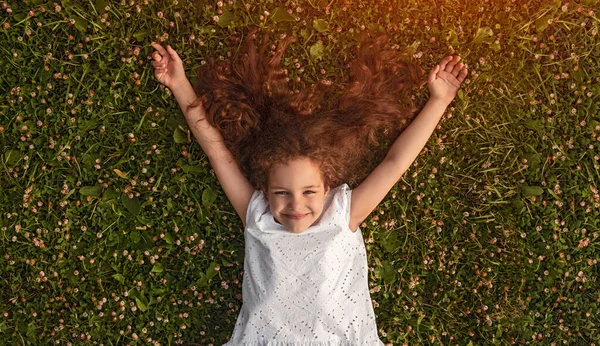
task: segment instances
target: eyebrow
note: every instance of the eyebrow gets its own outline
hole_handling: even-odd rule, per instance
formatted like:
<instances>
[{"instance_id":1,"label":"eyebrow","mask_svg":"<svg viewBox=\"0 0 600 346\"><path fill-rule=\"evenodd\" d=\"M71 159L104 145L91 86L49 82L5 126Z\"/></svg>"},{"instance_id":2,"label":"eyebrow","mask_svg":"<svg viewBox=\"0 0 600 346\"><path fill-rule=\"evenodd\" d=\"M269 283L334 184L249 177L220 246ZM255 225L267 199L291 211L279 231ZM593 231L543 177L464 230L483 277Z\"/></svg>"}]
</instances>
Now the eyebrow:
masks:
<instances>
[{"instance_id":1,"label":"eyebrow","mask_svg":"<svg viewBox=\"0 0 600 346\"><path fill-rule=\"evenodd\" d=\"M310 186L306 186L301 189L312 189L317 188L320 186L312 185ZM273 189L279 189L286 190L286 188L275 186L270 187Z\"/></svg>"}]
</instances>

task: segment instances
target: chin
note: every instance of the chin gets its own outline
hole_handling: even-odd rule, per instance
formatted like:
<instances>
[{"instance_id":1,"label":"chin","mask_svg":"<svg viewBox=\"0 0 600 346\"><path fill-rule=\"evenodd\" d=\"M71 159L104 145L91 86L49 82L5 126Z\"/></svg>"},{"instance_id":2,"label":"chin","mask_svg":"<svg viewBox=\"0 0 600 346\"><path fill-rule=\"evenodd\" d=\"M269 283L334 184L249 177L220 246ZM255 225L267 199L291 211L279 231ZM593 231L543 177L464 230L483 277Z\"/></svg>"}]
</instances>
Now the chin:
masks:
<instances>
[{"instance_id":1,"label":"chin","mask_svg":"<svg viewBox=\"0 0 600 346\"><path fill-rule=\"evenodd\" d=\"M298 234L302 233L307 229L301 229L297 230L291 229L288 228L288 231L292 233Z\"/></svg>"},{"instance_id":2,"label":"chin","mask_svg":"<svg viewBox=\"0 0 600 346\"><path fill-rule=\"evenodd\" d=\"M281 225L289 232L297 234L302 233L308 229L312 224L316 220L310 220L306 219L293 221L288 219L284 216L282 218L284 222L281 222L276 219L277 223Z\"/></svg>"},{"instance_id":3,"label":"chin","mask_svg":"<svg viewBox=\"0 0 600 346\"><path fill-rule=\"evenodd\" d=\"M289 232L295 233L297 234L302 233L307 230L308 227L300 227L292 228L286 227Z\"/></svg>"}]
</instances>

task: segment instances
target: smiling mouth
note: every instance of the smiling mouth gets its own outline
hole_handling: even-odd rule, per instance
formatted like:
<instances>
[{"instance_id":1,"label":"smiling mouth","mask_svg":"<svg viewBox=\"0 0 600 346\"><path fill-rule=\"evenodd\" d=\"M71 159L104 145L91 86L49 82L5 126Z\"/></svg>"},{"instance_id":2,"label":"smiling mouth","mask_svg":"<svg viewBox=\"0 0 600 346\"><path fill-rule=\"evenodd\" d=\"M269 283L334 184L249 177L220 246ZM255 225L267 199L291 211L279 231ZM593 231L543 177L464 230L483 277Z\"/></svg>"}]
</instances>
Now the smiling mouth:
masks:
<instances>
[{"instance_id":1,"label":"smiling mouth","mask_svg":"<svg viewBox=\"0 0 600 346\"><path fill-rule=\"evenodd\" d=\"M287 217L294 220L298 220L303 218L309 214L291 214L293 215L287 214L283 214Z\"/></svg>"}]
</instances>

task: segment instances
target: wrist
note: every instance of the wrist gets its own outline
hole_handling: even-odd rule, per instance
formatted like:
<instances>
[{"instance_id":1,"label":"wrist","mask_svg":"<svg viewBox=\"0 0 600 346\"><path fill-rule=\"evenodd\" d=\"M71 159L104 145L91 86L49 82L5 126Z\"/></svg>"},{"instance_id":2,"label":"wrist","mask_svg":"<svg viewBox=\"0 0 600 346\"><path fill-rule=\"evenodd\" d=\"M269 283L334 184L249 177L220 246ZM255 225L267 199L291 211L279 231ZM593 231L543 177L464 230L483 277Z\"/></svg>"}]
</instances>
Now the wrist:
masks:
<instances>
[{"instance_id":1,"label":"wrist","mask_svg":"<svg viewBox=\"0 0 600 346\"><path fill-rule=\"evenodd\" d=\"M191 84L187 78L183 78L172 82L167 85L166 85L171 91L174 94L183 93L181 92L188 93L190 89L194 90Z\"/></svg>"},{"instance_id":2,"label":"wrist","mask_svg":"<svg viewBox=\"0 0 600 346\"><path fill-rule=\"evenodd\" d=\"M204 113L202 107L198 107L190 108L190 105L194 103L197 99L197 96L190 82L186 78L174 83L170 83L172 86L168 88L170 89L186 119L191 117L195 119L202 117L204 117Z\"/></svg>"},{"instance_id":3,"label":"wrist","mask_svg":"<svg viewBox=\"0 0 600 346\"><path fill-rule=\"evenodd\" d=\"M437 96L434 95L429 98L427 102L428 103L437 108L441 108L445 110L447 108L454 98L450 98L450 99Z\"/></svg>"}]
</instances>

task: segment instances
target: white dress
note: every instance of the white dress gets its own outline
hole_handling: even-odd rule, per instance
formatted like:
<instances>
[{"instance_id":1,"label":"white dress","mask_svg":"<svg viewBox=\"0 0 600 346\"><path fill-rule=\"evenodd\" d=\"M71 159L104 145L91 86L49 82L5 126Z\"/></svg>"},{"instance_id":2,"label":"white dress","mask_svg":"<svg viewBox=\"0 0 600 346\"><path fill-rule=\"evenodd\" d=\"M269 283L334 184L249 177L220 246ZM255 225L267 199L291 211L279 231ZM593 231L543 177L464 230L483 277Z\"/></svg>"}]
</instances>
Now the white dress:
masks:
<instances>
[{"instance_id":1,"label":"white dress","mask_svg":"<svg viewBox=\"0 0 600 346\"><path fill-rule=\"evenodd\" d=\"M375 317L368 286L367 256L361 231L352 232L349 227L351 192L348 185L344 184L331 190L325 201L323 213L315 224L302 233L296 234L289 231L275 221L261 191L255 191L248 206L245 233L245 254L243 284L243 303L231 339L223 346L384 346L378 337Z\"/></svg>"}]
</instances>

